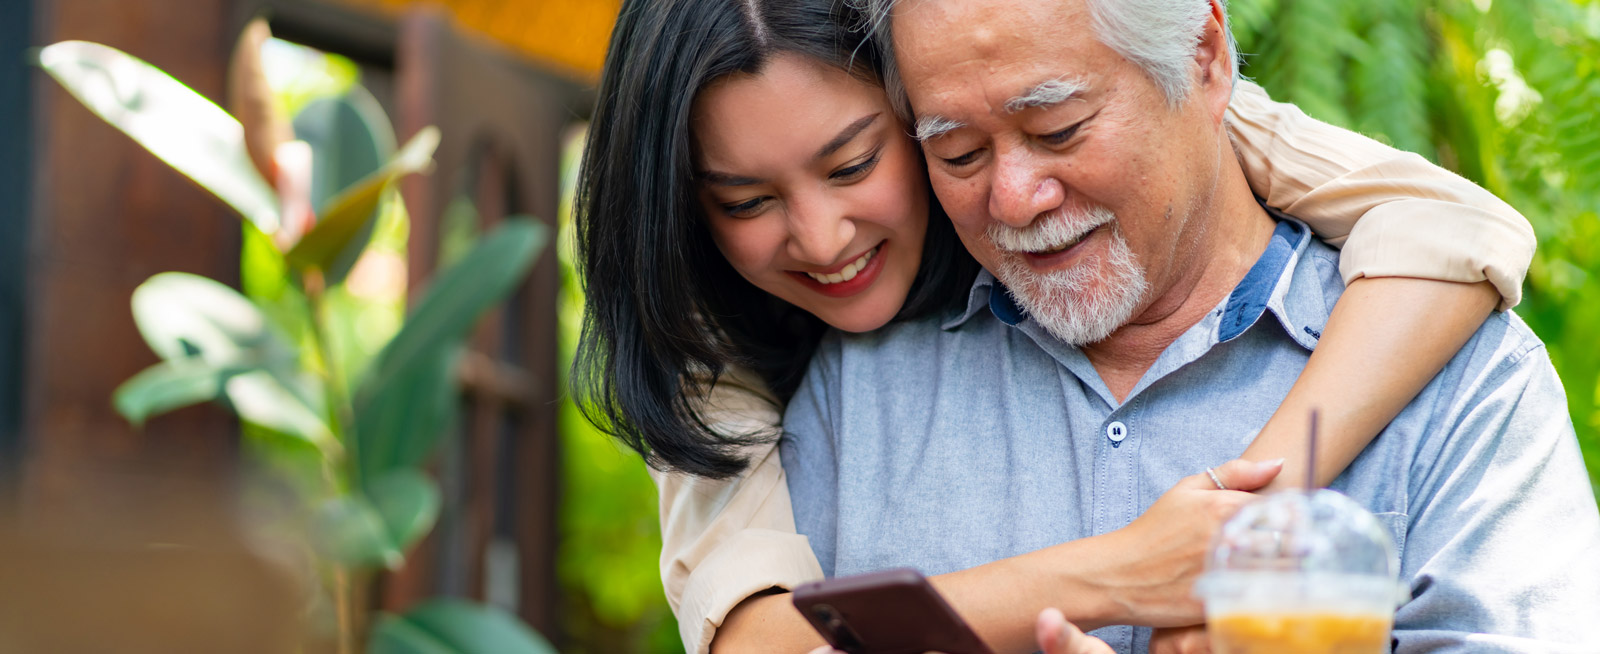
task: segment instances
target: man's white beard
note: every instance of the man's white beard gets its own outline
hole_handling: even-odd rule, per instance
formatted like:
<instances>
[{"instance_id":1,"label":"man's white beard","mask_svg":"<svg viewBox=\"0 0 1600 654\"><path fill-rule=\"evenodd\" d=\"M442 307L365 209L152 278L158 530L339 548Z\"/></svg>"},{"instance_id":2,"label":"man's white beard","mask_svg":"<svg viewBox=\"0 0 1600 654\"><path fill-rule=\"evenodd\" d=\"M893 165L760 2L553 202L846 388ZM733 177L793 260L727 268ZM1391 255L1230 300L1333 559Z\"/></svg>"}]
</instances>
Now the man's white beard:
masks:
<instances>
[{"instance_id":1,"label":"man's white beard","mask_svg":"<svg viewBox=\"0 0 1600 654\"><path fill-rule=\"evenodd\" d=\"M1057 213L1021 230L993 223L987 231L987 236L1000 252L1001 258L994 274L1008 289L1013 299L1037 322L1059 340L1079 347L1104 339L1130 320L1149 286L1142 270L1109 209L1094 207L1085 212ZM1095 228L1110 223L1110 248L1105 262L1096 254L1067 269L1040 274L1027 265L1020 252L1044 250L1082 238Z\"/></svg>"}]
</instances>

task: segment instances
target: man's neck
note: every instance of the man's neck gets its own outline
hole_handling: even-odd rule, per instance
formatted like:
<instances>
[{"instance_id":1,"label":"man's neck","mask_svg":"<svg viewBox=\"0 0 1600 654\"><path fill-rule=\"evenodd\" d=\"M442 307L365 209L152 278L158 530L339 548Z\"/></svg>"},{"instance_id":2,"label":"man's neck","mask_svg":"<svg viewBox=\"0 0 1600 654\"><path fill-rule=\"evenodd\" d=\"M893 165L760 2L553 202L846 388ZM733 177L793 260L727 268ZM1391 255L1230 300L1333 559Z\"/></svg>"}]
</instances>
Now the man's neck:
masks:
<instances>
[{"instance_id":1,"label":"man's neck","mask_svg":"<svg viewBox=\"0 0 1600 654\"><path fill-rule=\"evenodd\" d=\"M1199 215L1191 218L1192 233L1179 238L1194 238L1195 246L1180 256L1163 280L1152 280L1151 298L1130 321L1102 341L1081 348L1118 402L1124 401L1151 366L1176 339L1201 320L1241 282L1269 243L1275 222L1256 202L1236 164L1228 168L1211 209L1212 216Z\"/></svg>"}]
</instances>

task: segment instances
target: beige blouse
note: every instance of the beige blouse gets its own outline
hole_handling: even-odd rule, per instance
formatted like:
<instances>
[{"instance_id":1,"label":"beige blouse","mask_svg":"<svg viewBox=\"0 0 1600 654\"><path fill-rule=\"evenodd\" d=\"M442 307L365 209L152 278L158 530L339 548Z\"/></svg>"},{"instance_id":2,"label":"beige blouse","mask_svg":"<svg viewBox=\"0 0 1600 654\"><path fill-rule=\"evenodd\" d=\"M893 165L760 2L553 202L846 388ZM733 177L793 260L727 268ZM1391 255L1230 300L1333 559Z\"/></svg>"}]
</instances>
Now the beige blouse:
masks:
<instances>
[{"instance_id":1,"label":"beige blouse","mask_svg":"<svg viewBox=\"0 0 1600 654\"><path fill-rule=\"evenodd\" d=\"M1310 118L1293 105L1273 102L1258 85L1242 82L1229 105L1228 118L1239 157L1255 194L1309 224L1326 242L1343 248L1340 267L1346 282L1365 276L1407 276L1465 282L1490 281L1502 293L1502 310L1515 306L1536 242L1531 226L1519 213L1487 191L1421 157ZM747 450L752 466L736 479L712 480L676 473L652 472L659 488L663 545L660 573L687 652L705 653L726 615L745 598L771 588L789 589L823 575L806 537L796 534L785 476L776 446L760 446ZM722 378L707 399L707 422L737 434L779 429L782 408L755 376L737 371Z\"/></svg>"}]
</instances>

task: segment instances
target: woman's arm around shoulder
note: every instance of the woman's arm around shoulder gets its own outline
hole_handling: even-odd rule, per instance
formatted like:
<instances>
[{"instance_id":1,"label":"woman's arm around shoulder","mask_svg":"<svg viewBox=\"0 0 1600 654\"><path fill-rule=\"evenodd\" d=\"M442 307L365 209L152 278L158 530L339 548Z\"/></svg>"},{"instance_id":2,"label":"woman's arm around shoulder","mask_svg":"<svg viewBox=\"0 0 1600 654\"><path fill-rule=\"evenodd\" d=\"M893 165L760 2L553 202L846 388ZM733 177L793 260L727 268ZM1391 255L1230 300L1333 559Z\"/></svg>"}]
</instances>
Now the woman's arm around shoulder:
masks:
<instances>
[{"instance_id":1,"label":"woman's arm around shoulder","mask_svg":"<svg viewBox=\"0 0 1600 654\"><path fill-rule=\"evenodd\" d=\"M1228 120L1238 156L1254 191L1269 204L1307 222L1326 242L1343 246L1340 268L1347 285L1301 378L1243 457L1255 460L1285 457L1289 460L1274 486L1304 483L1307 417L1313 407L1322 410L1322 434L1313 481L1320 486L1331 482L1467 342L1496 305L1506 310L1515 305L1534 250L1534 234L1527 220L1488 191L1422 158L1308 117L1293 105L1273 102L1258 85L1240 81L1229 107Z\"/></svg>"},{"instance_id":2,"label":"woman's arm around shoulder","mask_svg":"<svg viewBox=\"0 0 1600 654\"><path fill-rule=\"evenodd\" d=\"M740 453L749 460L749 468L733 478L713 479L668 471L651 470L659 490L662 537L661 574L666 595L675 614L687 653L705 653L727 615L744 600L774 588L785 589L822 577L822 571L805 537L796 533L788 490L776 443L748 446ZM741 436L769 432L775 435L780 428L781 415L778 404L755 375L743 370L730 370L719 379L705 399L702 415L715 432Z\"/></svg>"}]
</instances>

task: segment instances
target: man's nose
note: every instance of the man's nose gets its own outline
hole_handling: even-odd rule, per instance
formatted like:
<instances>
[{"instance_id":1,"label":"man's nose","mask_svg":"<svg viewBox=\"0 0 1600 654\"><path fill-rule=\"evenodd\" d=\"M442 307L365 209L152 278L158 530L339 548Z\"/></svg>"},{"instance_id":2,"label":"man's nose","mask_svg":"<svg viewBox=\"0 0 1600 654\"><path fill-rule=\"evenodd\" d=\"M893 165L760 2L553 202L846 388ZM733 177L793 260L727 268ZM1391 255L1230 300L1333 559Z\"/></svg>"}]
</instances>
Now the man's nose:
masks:
<instances>
[{"instance_id":1,"label":"man's nose","mask_svg":"<svg viewBox=\"0 0 1600 654\"><path fill-rule=\"evenodd\" d=\"M827 266L837 262L854 238L855 225L847 216L845 209L825 197L793 197L788 204L789 238L788 242L789 254L799 261L816 266Z\"/></svg>"},{"instance_id":2,"label":"man's nose","mask_svg":"<svg viewBox=\"0 0 1600 654\"><path fill-rule=\"evenodd\" d=\"M989 198L989 212L993 219L1014 227L1025 227L1040 215L1059 207L1065 199L1065 189L1061 182L1050 175L1046 164L1025 148L1018 147L997 152L992 174Z\"/></svg>"}]
</instances>

